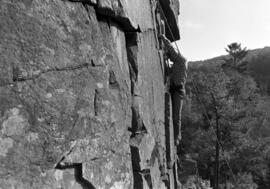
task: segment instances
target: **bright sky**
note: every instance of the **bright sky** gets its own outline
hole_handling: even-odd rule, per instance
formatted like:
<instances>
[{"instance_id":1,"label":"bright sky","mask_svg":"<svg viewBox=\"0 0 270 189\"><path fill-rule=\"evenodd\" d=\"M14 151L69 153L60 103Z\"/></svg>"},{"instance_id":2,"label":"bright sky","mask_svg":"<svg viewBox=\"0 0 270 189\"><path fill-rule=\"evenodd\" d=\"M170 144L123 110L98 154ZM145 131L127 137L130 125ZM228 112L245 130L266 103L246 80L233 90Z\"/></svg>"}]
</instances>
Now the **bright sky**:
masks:
<instances>
[{"instance_id":1,"label":"bright sky","mask_svg":"<svg viewBox=\"0 0 270 189\"><path fill-rule=\"evenodd\" d=\"M206 59L226 54L224 48L229 44L233 42L237 42L242 44L242 47L247 47L248 49L261 48L266 46L270 46L270 0L180 0L180 12L179 21L181 40L177 43L182 53L189 61Z\"/></svg>"}]
</instances>

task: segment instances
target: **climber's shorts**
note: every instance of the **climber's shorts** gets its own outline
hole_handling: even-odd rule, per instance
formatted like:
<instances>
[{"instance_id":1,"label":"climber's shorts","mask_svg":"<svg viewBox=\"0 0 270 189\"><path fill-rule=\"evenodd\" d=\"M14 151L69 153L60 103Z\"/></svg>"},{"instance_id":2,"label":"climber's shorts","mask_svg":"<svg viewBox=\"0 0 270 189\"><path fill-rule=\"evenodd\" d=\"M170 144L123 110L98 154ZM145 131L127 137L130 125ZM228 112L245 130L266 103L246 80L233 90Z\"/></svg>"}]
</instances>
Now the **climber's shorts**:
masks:
<instances>
[{"instance_id":1,"label":"climber's shorts","mask_svg":"<svg viewBox=\"0 0 270 189\"><path fill-rule=\"evenodd\" d=\"M170 92L171 94L174 93L178 94L181 98L184 98L186 94L186 93L184 85L173 85L173 83L170 87Z\"/></svg>"}]
</instances>

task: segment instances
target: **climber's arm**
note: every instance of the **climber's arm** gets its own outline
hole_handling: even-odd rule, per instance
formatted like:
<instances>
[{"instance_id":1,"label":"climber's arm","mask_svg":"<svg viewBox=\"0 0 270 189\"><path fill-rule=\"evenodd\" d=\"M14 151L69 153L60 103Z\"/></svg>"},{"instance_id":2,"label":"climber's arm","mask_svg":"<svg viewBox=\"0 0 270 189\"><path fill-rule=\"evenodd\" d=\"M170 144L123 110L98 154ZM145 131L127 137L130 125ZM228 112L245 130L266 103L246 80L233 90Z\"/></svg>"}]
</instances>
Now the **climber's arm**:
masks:
<instances>
[{"instance_id":1,"label":"climber's arm","mask_svg":"<svg viewBox=\"0 0 270 189\"><path fill-rule=\"evenodd\" d=\"M169 59L175 63L176 62L186 62L186 59L179 53L181 52L177 52L174 47L173 47L168 39L163 35L160 36L160 37L164 43L165 44L165 48L166 48Z\"/></svg>"}]
</instances>

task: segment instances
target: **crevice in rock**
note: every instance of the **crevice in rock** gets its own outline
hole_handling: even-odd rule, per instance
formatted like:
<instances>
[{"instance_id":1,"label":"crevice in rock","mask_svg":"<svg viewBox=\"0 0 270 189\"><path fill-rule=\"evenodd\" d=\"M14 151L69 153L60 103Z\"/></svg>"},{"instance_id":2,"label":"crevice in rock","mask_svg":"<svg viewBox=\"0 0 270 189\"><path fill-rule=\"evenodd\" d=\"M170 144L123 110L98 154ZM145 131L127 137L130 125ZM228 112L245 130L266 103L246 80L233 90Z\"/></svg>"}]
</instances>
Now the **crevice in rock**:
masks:
<instances>
[{"instance_id":1,"label":"crevice in rock","mask_svg":"<svg viewBox=\"0 0 270 189\"><path fill-rule=\"evenodd\" d=\"M131 32L125 32L126 43L127 55L129 68L131 84L131 93L134 97L135 91L134 90L137 81L138 75L138 62L137 58L138 50L137 37L137 33Z\"/></svg>"},{"instance_id":2,"label":"crevice in rock","mask_svg":"<svg viewBox=\"0 0 270 189\"><path fill-rule=\"evenodd\" d=\"M144 188L145 180L147 184L149 189L153 188L152 180L151 176L150 169L146 168L147 169L142 169L141 165L142 161L140 151L140 147L142 139L147 135L147 130L145 126L141 115L140 114L139 105L139 101L141 97L136 90L139 69L138 68L138 62L137 58L138 54L138 44L137 39L138 37L136 32L125 32L126 46L127 53L127 57L129 68L131 87L132 102L131 106L132 114L132 119L130 131L131 131L130 144L131 155L133 174L133 178L134 182L133 184L133 188Z\"/></svg>"},{"instance_id":3,"label":"crevice in rock","mask_svg":"<svg viewBox=\"0 0 270 189\"><path fill-rule=\"evenodd\" d=\"M149 189L153 189L152 179L151 176L150 169L146 169L142 171L145 179L147 183Z\"/></svg>"},{"instance_id":4,"label":"crevice in rock","mask_svg":"<svg viewBox=\"0 0 270 189\"><path fill-rule=\"evenodd\" d=\"M99 95L100 95L99 91L96 89L95 88L94 102L94 112L95 116L98 116L100 110L99 109L99 103L100 99Z\"/></svg>"},{"instance_id":5,"label":"crevice in rock","mask_svg":"<svg viewBox=\"0 0 270 189\"><path fill-rule=\"evenodd\" d=\"M120 1L118 1L119 5L119 7L102 7L102 3L98 0L65 0L67 1L74 2L78 2L82 3L88 13L89 11L88 5L93 7L94 8L96 13L97 19L100 17L101 18L110 18L111 20L112 21L116 23L126 32L141 32L139 25L135 26L130 19L131 18L126 17L123 12L124 9Z\"/></svg>"},{"instance_id":6,"label":"crevice in rock","mask_svg":"<svg viewBox=\"0 0 270 189\"><path fill-rule=\"evenodd\" d=\"M97 4L98 0L63 0L61 1L66 1L70 2L79 3L88 4L93 6L97 6Z\"/></svg>"},{"instance_id":7,"label":"crevice in rock","mask_svg":"<svg viewBox=\"0 0 270 189\"><path fill-rule=\"evenodd\" d=\"M172 168L172 165L170 165L172 162L173 161L171 155L171 139L172 141L171 137L172 137L170 133L171 133L170 128L170 95L167 91L165 94L165 111L164 115L165 125L165 135L166 141L165 139L166 151L166 158L168 165L169 168Z\"/></svg>"},{"instance_id":8,"label":"crevice in rock","mask_svg":"<svg viewBox=\"0 0 270 189\"><path fill-rule=\"evenodd\" d=\"M38 70L35 72L25 76L22 76L20 72L21 72L19 68L18 67L14 67L12 71L13 71L12 76L12 78L13 82L5 83L5 85L0 85L2 86L9 85L13 84L17 82L23 82L31 80L34 80L40 77L44 74L52 72L72 71L76 70L85 69L83 68L87 68L91 65L88 63L84 63L79 65L74 65L63 67L57 67L57 66L42 70Z\"/></svg>"},{"instance_id":9,"label":"crevice in rock","mask_svg":"<svg viewBox=\"0 0 270 189\"><path fill-rule=\"evenodd\" d=\"M91 58L91 66L94 67L96 66L93 60Z\"/></svg>"},{"instance_id":10,"label":"crevice in rock","mask_svg":"<svg viewBox=\"0 0 270 189\"><path fill-rule=\"evenodd\" d=\"M55 169L63 170L68 169L74 169L74 176L76 181L81 185L83 189L96 189L93 184L83 177L83 167L82 163L69 163L64 164L60 162L56 165Z\"/></svg>"},{"instance_id":11,"label":"crevice in rock","mask_svg":"<svg viewBox=\"0 0 270 189\"><path fill-rule=\"evenodd\" d=\"M138 62L137 58L138 54L137 33L136 32L125 32L126 46L127 52L127 56L129 68L130 76L131 88L132 102L131 106L132 114L132 118L131 129L132 135L134 135L139 132L146 132L146 129L140 114L139 112L138 97L140 95L136 95L136 89L138 74Z\"/></svg>"},{"instance_id":12,"label":"crevice in rock","mask_svg":"<svg viewBox=\"0 0 270 189\"><path fill-rule=\"evenodd\" d=\"M114 12L116 11L105 7L100 8L102 7L98 6L94 6L95 10L96 10L97 16L103 17L107 17L111 19L112 21L117 23L125 32L141 32L139 25L135 26L134 25L129 18L120 15Z\"/></svg>"},{"instance_id":13,"label":"crevice in rock","mask_svg":"<svg viewBox=\"0 0 270 189\"><path fill-rule=\"evenodd\" d=\"M116 78L115 74L113 70L110 70L109 73L109 85L111 89L119 89L120 87L120 86Z\"/></svg>"},{"instance_id":14,"label":"crevice in rock","mask_svg":"<svg viewBox=\"0 0 270 189\"><path fill-rule=\"evenodd\" d=\"M132 137L139 133L147 133L147 131L142 119L139 113L138 107L137 106L133 106L131 107L132 113L132 120L131 127Z\"/></svg>"},{"instance_id":15,"label":"crevice in rock","mask_svg":"<svg viewBox=\"0 0 270 189\"><path fill-rule=\"evenodd\" d=\"M135 51L131 49L136 49L138 48L136 39L137 37L136 33L127 33L126 31L125 35L126 43L127 56L129 68L130 76L131 88L132 102L131 106L132 114L131 126L130 130L132 134L130 138L130 144L131 156L133 175L133 188L143 188L143 176L141 173L141 169L140 165L141 159L139 149L137 145L132 143L134 140L136 144L137 136L141 134L140 132L146 132L146 130L143 124L143 121L140 116L139 113L138 107L136 105L134 106L135 97L134 96L134 89L136 84L138 73L138 68L136 56L138 51Z\"/></svg>"},{"instance_id":16,"label":"crevice in rock","mask_svg":"<svg viewBox=\"0 0 270 189\"><path fill-rule=\"evenodd\" d=\"M134 146L130 146L131 152L132 167L133 173L133 188L143 188L143 181L142 174L140 174L140 157L139 150L138 148Z\"/></svg>"},{"instance_id":17,"label":"crevice in rock","mask_svg":"<svg viewBox=\"0 0 270 189\"><path fill-rule=\"evenodd\" d=\"M144 185L144 181L142 180L145 180L147 184L149 189L152 189L153 187L151 175L150 170L151 165L150 165L149 161L147 161L147 165L146 167L142 167L141 164L143 160L142 159L140 151L142 145L141 143L146 134L146 132L141 132L143 133L136 133L135 135L131 136L130 143L131 154L132 162L133 175L134 183L134 188L144 188L143 183Z\"/></svg>"}]
</instances>

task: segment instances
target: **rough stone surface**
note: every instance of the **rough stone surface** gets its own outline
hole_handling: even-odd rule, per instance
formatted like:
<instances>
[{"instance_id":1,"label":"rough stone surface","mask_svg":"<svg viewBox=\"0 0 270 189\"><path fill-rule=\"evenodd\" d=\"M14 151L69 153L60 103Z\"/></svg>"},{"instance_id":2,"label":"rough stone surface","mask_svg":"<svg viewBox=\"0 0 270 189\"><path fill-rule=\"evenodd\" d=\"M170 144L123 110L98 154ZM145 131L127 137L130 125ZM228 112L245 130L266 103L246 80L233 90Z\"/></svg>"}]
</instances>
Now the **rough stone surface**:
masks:
<instances>
[{"instance_id":1,"label":"rough stone surface","mask_svg":"<svg viewBox=\"0 0 270 189\"><path fill-rule=\"evenodd\" d=\"M0 165L0 188L41 189L83 189L87 188L121 189L136 188L135 175L139 173L147 172L138 184L144 188L166 188L160 177L159 170L161 163L156 151L157 143L165 145L164 122L164 78L162 64L162 60L159 55L158 42L156 36L155 19L153 14L151 1L145 0L101 0L97 1L93 0L0 0ZM145 133L139 142L134 146L139 153L139 159L135 158L131 150L132 142L138 132ZM175 15L173 19L177 20L176 9L169 8ZM140 164L140 170L133 169L135 164Z\"/></svg>"}]
</instances>

